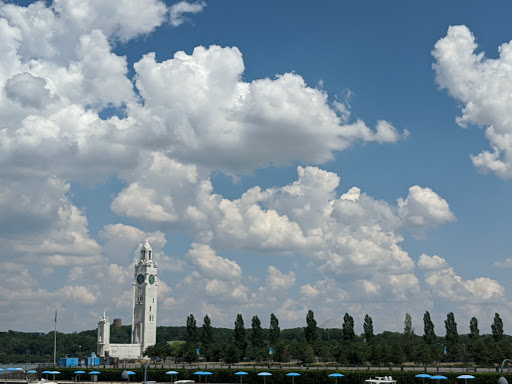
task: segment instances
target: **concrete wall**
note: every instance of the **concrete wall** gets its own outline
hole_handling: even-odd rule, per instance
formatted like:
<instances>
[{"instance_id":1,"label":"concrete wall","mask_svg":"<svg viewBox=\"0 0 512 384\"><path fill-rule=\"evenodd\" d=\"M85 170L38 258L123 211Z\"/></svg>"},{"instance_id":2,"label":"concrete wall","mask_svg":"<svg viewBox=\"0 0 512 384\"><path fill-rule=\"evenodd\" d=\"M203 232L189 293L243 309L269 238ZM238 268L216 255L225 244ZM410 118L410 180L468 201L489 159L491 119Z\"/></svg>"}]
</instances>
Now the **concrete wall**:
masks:
<instances>
[{"instance_id":1,"label":"concrete wall","mask_svg":"<svg viewBox=\"0 0 512 384\"><path fill-rule=\"evenodd\" d=\"M141 344L110 344L109 356L113 357L117 357L120 359L136 359L140 358L141 354Z\"/></svg>"}]
</instances>

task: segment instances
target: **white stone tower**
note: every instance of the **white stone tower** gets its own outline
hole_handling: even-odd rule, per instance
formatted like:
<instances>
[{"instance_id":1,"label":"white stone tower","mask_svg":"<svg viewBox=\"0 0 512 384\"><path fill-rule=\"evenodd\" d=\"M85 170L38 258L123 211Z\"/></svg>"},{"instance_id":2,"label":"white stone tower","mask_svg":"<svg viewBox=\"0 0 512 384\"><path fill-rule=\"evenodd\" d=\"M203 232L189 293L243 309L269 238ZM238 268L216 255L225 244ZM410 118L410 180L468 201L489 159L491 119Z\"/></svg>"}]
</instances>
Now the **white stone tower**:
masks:
<instances>
[{"instance_id":1,"label":"white stone tower","mask_svg":"<svg viewBox=\"0 0 512 384\"><path fill-rule=\"evenodd\" d=\"M108 355L110 344L110 324L109 320L104 311L103 317L101 317L98 323L97 351L97 355L103 357L105 356L106 351Z\"/></svg>"},{"instance_id":2,"label":"white stone tower","mask_svg":"<svg viewBox=\"0 0 512 384\"><path fill-rule=\"evenodd\" d=\"M141 344L141 354L149 346L153 346L156 342L157 295L157 288L158 284L157 275L157 266L153 259L152 249L147 239L140 250L140 260L135 262L133 306L132 337L132 344Z\"/></svg>"}]
</instances>

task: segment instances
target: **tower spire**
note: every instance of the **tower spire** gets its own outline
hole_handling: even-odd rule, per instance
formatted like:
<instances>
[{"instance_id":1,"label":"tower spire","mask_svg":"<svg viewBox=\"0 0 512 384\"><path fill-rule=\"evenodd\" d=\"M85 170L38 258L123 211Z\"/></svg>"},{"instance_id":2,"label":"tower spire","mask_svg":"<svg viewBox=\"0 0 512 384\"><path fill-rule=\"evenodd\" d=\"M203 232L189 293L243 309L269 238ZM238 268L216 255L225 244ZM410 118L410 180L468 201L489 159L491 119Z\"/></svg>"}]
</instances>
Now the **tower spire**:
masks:
<instances>
[{"instance_id":1,"label":"tower spire","mask_svg":"<svg viewBox=\"0 0 512 384\"><path fill-rule=\"evenodd\" d=\"M140 253L140 259L145 261L148 262L152 262L152 249L147 238L146 237L145 243L142 245Z\"/></svg>"}]
</instances>

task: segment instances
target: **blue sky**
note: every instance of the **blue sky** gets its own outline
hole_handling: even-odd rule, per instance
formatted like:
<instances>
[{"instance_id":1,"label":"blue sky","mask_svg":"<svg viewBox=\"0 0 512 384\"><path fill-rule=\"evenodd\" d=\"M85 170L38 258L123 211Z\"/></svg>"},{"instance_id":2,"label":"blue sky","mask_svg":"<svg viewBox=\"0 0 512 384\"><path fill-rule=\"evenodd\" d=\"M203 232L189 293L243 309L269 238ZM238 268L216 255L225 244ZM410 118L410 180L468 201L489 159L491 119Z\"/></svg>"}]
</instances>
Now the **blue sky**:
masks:
<instances>
[{"instance_id":1,"label":"blue sky","mask_svg":"<svg viewBox=\"0 0 512 384\"><path fill-rule=\"evenodd\" d=\"M62 331L93 329L102 312L130 323L133 259L147 237L159 262L159 325L183 325L190 312L200 319L209 314L214 326L232 326L237 313L242 313L248 325L255 314L266 324L274 312L284 327L304 326L307 309L314 310L318 323L352 314L360 330L365 313L373 317L376 330L402 330L405 313L411 313L417 333L422 333L422 314L429 309L439 335L443 335L445 314L453 310L460 332L467 332L470 317L478 317L482 333L488 333L495 311L503 316L505 332L512 319L510 293L512 184L511 47L510 4L460 1L422 3L365 1L355 2L250 1L184 2L137 0L120 7L118 2L91 1L78 7L68 0L42 3L0 1L0 87L0 163L0 238L3 242L0 300L0 322L6 330L51 331L54 308L59 307Z\"/></svg>"}]
</instances>

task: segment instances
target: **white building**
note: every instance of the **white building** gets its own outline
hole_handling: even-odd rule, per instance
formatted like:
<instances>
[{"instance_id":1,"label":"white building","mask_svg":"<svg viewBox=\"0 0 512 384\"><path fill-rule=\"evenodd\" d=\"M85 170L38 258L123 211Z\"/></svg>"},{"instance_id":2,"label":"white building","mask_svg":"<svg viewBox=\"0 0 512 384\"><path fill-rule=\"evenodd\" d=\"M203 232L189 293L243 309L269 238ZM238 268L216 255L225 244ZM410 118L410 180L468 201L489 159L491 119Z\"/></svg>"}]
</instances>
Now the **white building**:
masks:
<instances>
[{"instance_id":1,"label":"white building","mask_svg":"<svg viewBox=\"0 0 512 384\"><path fill-rule=\"evenodd\" d=\"M142 357L142 353L149 346L156 344L157 295L157 289L158 285L157 276L157 266L153 259L152 249L147 239L140 252L140 259L135 262L135 266L133 286L133 308L131 344L110 344L110 325L109 318L104 314L100 319L98 325L97 354L102 357L106 356L117 357L121 359L136 359Z\"/></svg>"}]
</instances>

